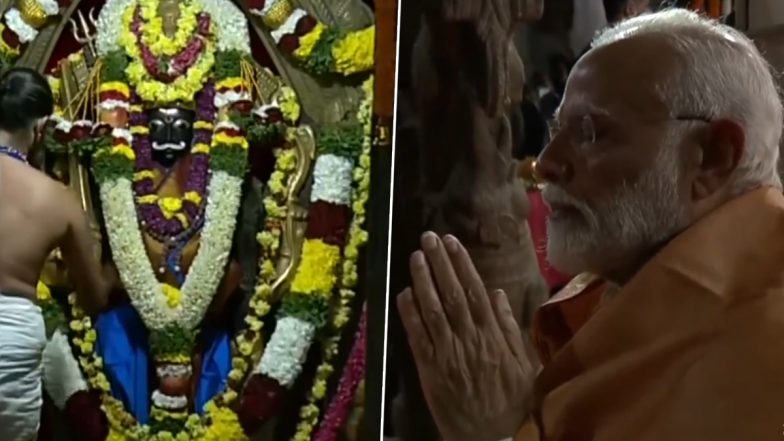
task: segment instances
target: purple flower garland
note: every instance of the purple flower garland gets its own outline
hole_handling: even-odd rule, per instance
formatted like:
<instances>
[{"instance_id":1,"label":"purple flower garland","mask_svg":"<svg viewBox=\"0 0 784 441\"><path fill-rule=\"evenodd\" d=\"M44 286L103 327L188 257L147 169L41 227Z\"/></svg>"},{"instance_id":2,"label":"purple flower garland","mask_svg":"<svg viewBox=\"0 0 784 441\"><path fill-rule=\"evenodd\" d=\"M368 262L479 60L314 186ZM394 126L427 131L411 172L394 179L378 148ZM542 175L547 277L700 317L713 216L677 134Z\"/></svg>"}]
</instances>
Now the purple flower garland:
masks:
<instances>
[{"instance_id":1,"label":"purple flower garland","mask_svg":"<svg viewBox=\"0 0 784 441\"><path fill-rule=\"evenodd\" d=\"M312 439L316 441L335 441L341 429L347 420L356 396L357 389L365 374L366 350L366 304L364 304L362 313L352 349L342 374L337 391L330 404L324 418L319 426L318 431Z\"/></svg>"},{"instance_id":2,"label":"purple flower garland","mask_svg":"<svg viewBox=\"0 0 784 441\"><path fill-rule=\"evenodd\" d=\"M183 225L177 218L167 219L157 203L136 203L142 222L142 226L147 232L158 240L164 242L181 235L199 224L202 217L206 203L206 191L210 170L210 155L206 153L191 153L191 162L188 175L182 193L195 192L201 196L200 204L196 204L188 200L183 200L183 213L187 220L188 226ZM155 169L156 165L152 158L151 144L148 135L135 134L133 138L133 148L136 154L136 172L151 171ZM213 124L216 113L214 105L214 87L213 83L208 83L197 96L197 121ZM155 186L152 177L145 177L133 182L134 195L138 198L155 194ZM212 140L212 130L195 129L192 145L203 144L210 145ZM147 115L142 112L132 112L130 116L131 126L147 126ZM134 97L137 103L138 97Z\"/></svg>"}]
</instances>

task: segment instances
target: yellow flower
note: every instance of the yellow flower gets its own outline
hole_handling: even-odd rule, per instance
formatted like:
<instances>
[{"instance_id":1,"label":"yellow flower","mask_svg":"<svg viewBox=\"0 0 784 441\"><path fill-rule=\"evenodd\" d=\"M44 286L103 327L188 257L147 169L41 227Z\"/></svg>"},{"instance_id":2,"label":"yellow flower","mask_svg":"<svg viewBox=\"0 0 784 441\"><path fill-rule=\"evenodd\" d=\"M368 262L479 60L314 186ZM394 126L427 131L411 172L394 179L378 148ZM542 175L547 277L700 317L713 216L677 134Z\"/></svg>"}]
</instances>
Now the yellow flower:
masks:
<instances>
[{"instance_id":1,"label":"yellow flower","mask_svg":"<svg viewBox=\"0 0 784 441\"><path fill-rule=\"evenodd\" d=\"M37 294L37 298L39 302L43 303L47 303L52 299L51 292L48 286L42 282L38 281L36 290Z\"/></svg>"},{"instance_id":2,"label":"yellow flower","mask_svg":"<svg viewBox=\"0 0 784 441\"><path fill-rule=\"evenodd\" d=\"M257 332L261 330L263 326L263 322L251 316L247 316L245 320L246 324L248 324L249 329L255 332Z\"/></svg>"},{"instance_id":3,"label":"yellow flower","mask_svg":"<svg viewBox=\"0 0 784 441\"><path fill-rule=\"evenodd\" d=\"M216 90L227 89L233 89L237 87L242 87L247 89L247 85L244 80L240 77L229 77L218 82L215 86Z\"/></svg>"},{"instance_id":4,"label":"yellow flower","mask_svg":"<svg viewBox=\"0 0 784 441\"><path fill-rule=\"evenodd\" d=\"M248 439L239 423L237 415L229 409L224 407L219 407L210 401L205 407L208 416L211 420L212 424L206 428L205 432L199 441L247 441ZM236 399L236 393L231 391L235 397Z\"/></svg>"},{"instance_id":5,"label":"yellow flower","mask_svg":"<svg viewBox=\"0 0 784 441\"><path fill-rule=\"evenodd\" d=\"M247 370L248 366L246 361L243 359L239 357L233 357L232 360L232 368L238 370L243 371Z\"/></svg>"},{"instance_id":6,"label":"yellow flower","mask_svg":"<svg viewBox=\"0 0 784 441\"><path fill-rule=\"evenodd\" d=\"M213 130L214 126L211 122L199 120L194 123L194 129L199 130Z\"/></svg>"},{"instance_id":7,"label":"yellow flower","mask_svg":"<svg viewBox=\"0 0 784 441\"><path fill-rule=\"evenodd\" d=\"M265 316L269 312L271 308L270 304L264 301L259 301L255 306L254 310L259 317L261 317Z\"/></svg>"},{"instance_id":8,"label":"yellow flower","mask_svg":"<svg viewBox=\"0 0 784 441\"><path fill-rule=\"evenodd\" d=\"M138 104L134 104L130 106L130 112L139 113L144 111L143 106Z\"/></svg>"},{"instance_id":9,"label":"yellow flower","mask_svg":"<svg viewBox=\"0 0 784 441\"><path fill-rule=\"evenodd\" d=\"M187 217L184 213L176 213L174 217L178 220L183 227L187 229L189 225L189 221Z\"/></svg>"},{"instance_id":10,"label":"yellow flower","mask_svg":"<svg viewBox=\"0 0 784 441\"><path fill-rule=\"evenodd\" d=\"M144 179L153 179L157 176L154 170L143 170L141 171L135 172L134 175L133 180L136 181L140 181Z\"/></svg>"},{"instance_id":11,"label":"yellow flower","mask_svg":"<svg viewBox=\"0 0 784 441\"><path fill-rule=\"evenodd\" d=\"M200 194L198 192L194 191L189 191L191 192L186 192L183 197L183 199L191 202L197 205L201 204L202 198Z\"/></svg>"},{"instance_id":12,"label":"yellow flower","mask_svg":"<svg viewBox=\"0 0 784 441\"><path fill-rule=\"evenodd\" d=\"M80 349L83 354L88 354L92 353L94 348L92 343L88 342L82 342L79 346Z\"/></svg>"},{"instance_id":13,"label":"yellow flower","mask_svg":"<svg viewBox=\"0 0 784 441\"><path fill-rule=\"evenodd\" d=\"M158 0L140 0L141 14L144 21L142 28L142 41L156 57L164 55L171 56L183 50L194 33L197 25L197 14L202 11L199 1L180 2L179 9L179 15L177 23L177 30L173 39L169 38L163 31L163 19L158 13Z\"/></svg>"},{"instance_id":14,"label":"yellow flower","mask_svg":"<svg viewBox=\"0 0 784 441\"><path fill-rule=\"evenodd\" d=\"M182 199L175 197L163 197L158 199L158 204L161 209L163 214L165 218L170 219L174 217L178 212L182 210Z\"/></svg>"},{"instance_id":15,"label":"yellow flower","mask_svg":"<svg viewBox=\"0 0 784 441\"><path fill-rule=\"evenodd\" d=\"M316 400L320 400L325 397L326 391L326 383L323 379L319 379L314 383L312 391L313 395Z\"/></svg>"},{"instance_id":16,"label":"yellow flower","mask_svg":"<svg viewBox=\"0 0 784 441\"><path fill-rule=\"evenodd\" d=\"M198 153L209 154L210 152L210 146L204 143L199 143L195 145L194 145L191 151L193 154Z\"/></svg>"},{"instance_id":17,"label":"yellow flower","mask_svg":"<svg viewBox=\"0 0 784 441\"><path fill-rule=\"evenodd\" d=\"M340 259L340 248L336 246L327 244L319 239L307 239L303 245L301 261L294 279L291 285L291 291L306 294L319 295L326 298L330 297L334 286L337 281L336 269Z\"/></svg>"},{"instance_id":18,"label":"yellow flower","mask_svg":"<svg viewBox=\"0 0 784 441\"><path fill-rule=\"evenodd\" d=\"M135 87L137 93L143 101L152 103L167 104L174 102L192 102L195 94L200 90L207 79L207 74L211 71L215 61L215 43L206 39L206 47L196 63L183 74L170 83L163 83L152 78L144 67L140 52L137 46L136 36L129 29L133 18L134 6L132 3L127 9L123 17L123 27L118 41L132 60L126 68L126 74L131 85ZM178 33L183 29L179 28Z\"/></svg>"},{"instance_id":19,"label":"yellow flower","mask_svg":"<svg viewBox=\"0 0 784 441\"><path fill-rule=\"evenodd\" d=\"M281 152L279 157L277 159L277 168L282 171L293 171L296 167L297 159L296 152L292 149L286 149Z\"/></svg>"},{"instance_id":20,"label":"yellow flower","mask_svg":"<svg viewBox=\"0 0 784 441\"><path fill-rule=\"evenodd\" d=\"M296 123L300 117L300 106L295 92L292 88L285 86L280 89L280 95L279 104L281 112L286 120L292 123Z\"/></svg>"},{"instance_id":21,"label":"yellow flower","mask_svg":"<svg viewBox=\"0 0 784 441\"><path fill-rule=\"evenodd\" d=\"M271 175L269 182L270 191L275 194L282 194L286 192L286 187L283 182L284 174L279 171L274 171Z\"/></svg>"},{"instance_id":22,"label":"yellow flower","mask_svg":"<svg viewBox=\"0 0 784 441\"><path fill-rule=\"evenodd\" d=\"M136 198L138 204L153 204L158 202L158 196L153 194L154 195L147 195L139 197Z\"/></svg>"},{"instance_id":23,"label":"yellow flower","mask_svg":"<svg viewBox=\"0 0 784 441\"><path fill-rule=\"evenodd\" d=\"M161 286L162 294L166 297L167 301L167 305L171 308L175 308L180 305L181 301L181 292L178 288L168 284L164 283Z\"/></svg>"},{"instance_id":24,"label":"yellow flower","mask_svg":"<svg viewBox=\"0 0 784 441\"><path fill-rule=\"evenodd\" d=\"M113 82L108 82L100 84L99 92L105 92L112 91L121 93L124 97L129 98L130 96L130 90L127 84L121 82L115 81Z\"/></svg>"},{"instance_id":25,"label":"yellow flower","mask_svg":"<svg viewBox=\"0 0 784 441\"><path fill-rule=\"evenodd\" d=\"M84 329L82 322L78 320L72 320L70 323L70 328L74 331L80 331Z\"/></svg>"},{"instance_id":26,"label":"yellow flower","mask_svg":"<svg viewBox=\"0 0 784 441\"><path fill-rule=\"evenodd\" d=\"M315 46L321 38L323 33L325 30L325 26L319 22L311 31L299 39L299 47L294 51L293 56L300 61L306 60L311 54Z\"/></svg>"},{"instance_id":27,"label":"yellow flower","mask_svg":"<svg viewBox=\"0 0 784 441\"><path fill-rule=\"evenodd\" d=\"M258 242L263 248L267 249L271 248L277 243L278 239L275 235L268 231L263 231L257 235Z\"/></svg>"},{"instance_id":28,"label":"yellow flower","mask_svg":"<svg viewBox=\"0 0 784 441\"><path fill-rule=\"evenodd\" d=\"M214 135L213 140L213 147L219 144L240 145L244 149L248 149L248 143L247 139L243 136L230 136L223 132L219 132Z\"/></svg>"},{"instance_id":29,"label":"yellow flower","mask_svg":"<svg viewBox=\"0 0 784 441\"><path fill-rule=\"evenodd\" d=\"M229 372L229 378L233 381L241 381L244 375L243 372L242 372L238 370L234 369Z\"/></svg>"},{"instance_id":30,"label":"yellow flower","mask_svg":"<svg viewBox=\"0 0 784 441\"><path fill-rule=\"evenodd\" d=\"M241 355L247 356L251 355L251 354L253 350L253 346L247 342L243 342L243 343L239 345L239 351Z\"/></svg>"},{"instance_id":31,"label":"yellow flower","mask_svg":"<svg viewBox=\"0 0 784 441\"><path fill-rule=\"evenodd\" d=\"M272 261L268 260L266 260L262 262L261 269L261 274L263 277L270 278L275 275L276 271L275 267Z\"/></svg>"},{"instance_id":32,"label":"yellow flower","mask_svg":"<svg viewBox=\"0 0 784 441\"><path fill-rule=\"evenodd\" d=\"M267 216L275 218L281 218L285 216L286 211L285 207L278 205L272 198L268 198L264 200L265 210Z\"/></svg>"},{"instance_id":33,"label":"yellow flower","mask_svg":"<svg viewBox=\"0 0 784 441\"><path fill-rule=\"evenodd\" d=\"M136 159L135 154L132 148L126 145L120 144L121 145L116 145L112 147L110 153L112 154L125 156L128 159L132 161Z\"/></svg>"},{"instance_id":34,"label":"yellow flower","mask_svg":"<svg viewBox=\"0 0 784 441\"><path fill-rule=\"evenodd\" d=\"M132 126L131 128L131 132L132 134L141 135L145 135L149 134L149 128L144 126Z\"/></svg>"},{"instance_id":35,"label":"yellow flower","mask_svg":"<svg viewBox=\"0 0 784 441\"><path fill-rule=\"evenodd\" d=\"M332 54L336 71L346 76L361 72L364 72L372 69L374 65L375 25L362 30L349 33L346 37L336 43L332 48Z\"/></svg>"}]
</instances>

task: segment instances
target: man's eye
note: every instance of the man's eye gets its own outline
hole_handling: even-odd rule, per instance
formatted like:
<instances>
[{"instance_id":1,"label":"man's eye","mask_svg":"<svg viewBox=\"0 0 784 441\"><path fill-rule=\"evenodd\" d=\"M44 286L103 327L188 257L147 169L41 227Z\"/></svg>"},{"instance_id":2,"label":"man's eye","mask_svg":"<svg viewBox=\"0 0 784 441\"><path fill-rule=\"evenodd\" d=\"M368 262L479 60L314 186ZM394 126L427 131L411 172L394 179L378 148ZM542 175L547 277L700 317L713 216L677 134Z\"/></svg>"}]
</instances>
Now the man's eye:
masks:
<instances>
[{"instance_id":1,"label":"man's eye","mask_svg":"<svg viewBox=\"0 0 784 441\"><path fill-rule=\"evenodd\" d=\"M159 129L164 126L164 123L160 120L156 119L152 119L149 124L152 129Z\"/></svg>"},{"instance_id":2,"label":"man's eye","mask_svg":"<svg viewBox=\"0 0 784 441\"><path fill-rule=\"evenodd\" d=\"M589 117L584 117L581 122L581 133L582 141L586 143L595 143L597 138L597 134L595 126L593 120Z\"/></svg>"}]
</instances>

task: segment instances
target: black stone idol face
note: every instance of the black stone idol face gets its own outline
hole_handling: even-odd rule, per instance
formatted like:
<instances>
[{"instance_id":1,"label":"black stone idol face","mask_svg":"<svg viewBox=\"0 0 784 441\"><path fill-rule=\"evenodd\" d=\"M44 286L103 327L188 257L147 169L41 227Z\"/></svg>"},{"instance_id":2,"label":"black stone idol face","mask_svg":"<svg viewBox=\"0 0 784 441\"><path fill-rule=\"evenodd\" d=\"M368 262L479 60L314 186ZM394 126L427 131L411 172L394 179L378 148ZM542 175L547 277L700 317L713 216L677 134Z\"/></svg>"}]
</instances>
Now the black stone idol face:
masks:
<instances>
[{"instance_id":1,"label":"black stone idol face","mask_svg":"<svg viewBox=\"0 0 784 441\"><path fill-rule=\"evenodd\" d=\"M148 111L149 139L151 143L153 159L165 167L169 168L178 160L187 154L191 145L193 137L193 126L195 118L195 111L179 108L157 108Z\"/></svg>"}]
</instances>

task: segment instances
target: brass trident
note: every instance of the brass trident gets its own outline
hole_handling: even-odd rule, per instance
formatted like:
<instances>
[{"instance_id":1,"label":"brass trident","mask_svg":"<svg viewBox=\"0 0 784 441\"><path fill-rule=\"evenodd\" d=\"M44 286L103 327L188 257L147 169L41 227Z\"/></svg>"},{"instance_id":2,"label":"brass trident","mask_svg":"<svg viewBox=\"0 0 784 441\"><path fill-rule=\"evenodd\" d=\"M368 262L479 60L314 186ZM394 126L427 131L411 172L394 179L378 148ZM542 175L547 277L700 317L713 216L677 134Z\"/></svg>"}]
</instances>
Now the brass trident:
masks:
<instances>
[{"instance_id":1,"label":"brass trident","mask_svg":"<svg viewBox=\"0 0 784 441\"><path fill-rule=\"evenodd\" d=\"M79 21L78 25L73 18L69 19L72 29L72 34L77 42L88 48L91 58L94 58L97 54L94 45L96 34L93 30L93 28L97 28L97 17L95 14L95 8L91 8L88 13L87 18L83 15L81 11L77 11Z\"/></svg>"}]
</instances>

